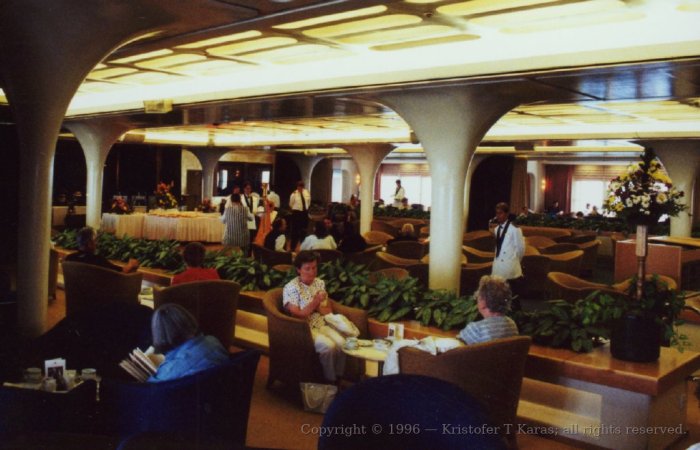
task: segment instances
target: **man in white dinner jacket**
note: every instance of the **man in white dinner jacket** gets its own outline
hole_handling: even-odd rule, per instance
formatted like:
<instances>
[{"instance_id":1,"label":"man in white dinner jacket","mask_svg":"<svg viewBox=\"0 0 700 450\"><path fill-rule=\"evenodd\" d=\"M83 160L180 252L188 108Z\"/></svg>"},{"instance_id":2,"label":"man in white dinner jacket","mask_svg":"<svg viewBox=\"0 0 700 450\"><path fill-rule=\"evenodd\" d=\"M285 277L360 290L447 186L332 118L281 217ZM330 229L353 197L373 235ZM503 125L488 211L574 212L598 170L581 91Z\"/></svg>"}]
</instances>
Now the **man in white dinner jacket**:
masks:
<instances>
[{"instance_id":1,"label":"man in white dinner jacket","mask_svg":"<svg viewBox=\"0 0 700 450\"><path fill-rule=\"evenodd\" d=\"M520 294L522 291L522 285L524 281L522 269L520 263L525 251L525 244L522 232L518 227L511 223L509 215L509 204L501 202L496 205L496 219L497 225L494 230L496 241L495 255L492 270L492 275L498 275L508 280L513 294ZM513 303L514 310L519 308L519 301Z\"/></svg>"}]
</instances>

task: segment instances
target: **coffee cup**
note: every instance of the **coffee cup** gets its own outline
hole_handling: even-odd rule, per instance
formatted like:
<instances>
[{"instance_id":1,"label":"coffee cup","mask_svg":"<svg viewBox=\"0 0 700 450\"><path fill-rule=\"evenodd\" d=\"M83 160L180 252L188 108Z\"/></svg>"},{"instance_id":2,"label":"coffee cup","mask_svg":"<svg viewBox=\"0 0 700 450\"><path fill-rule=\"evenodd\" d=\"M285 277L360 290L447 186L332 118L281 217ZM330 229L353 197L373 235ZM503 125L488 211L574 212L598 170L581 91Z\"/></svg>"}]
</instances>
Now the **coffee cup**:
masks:
<instances>
[{"instance_id":1,"label":"coffee cup","mask_svg":"<svg viewBox=\"0 0 700 450\"><path fill-rule=\"evenodd\" d=\"M42 390L49 392L55 392L57 389L57 382L55 378L45 378L42 383Z\"/></svg>"},{"instance_id":2,"label":"coffee cup","mask_svg":"<svg viewBox=\"0 0 700 450\"><path fill-rule=\"evenodd\" d=\"M84 380L88 380L93 379L91 380L96 380L97 375L96 373L96 369L92 368L85 368L81 370L81 379Z\"/></svg>"},{"instance_id":3,"label":"coffee cup","mask_svg":"<svg viewBox=\"0 0 700 450\"><path fill-rule=\"evenodd\" d=\"M354 350L358 349L359 346L357 338L353 337L351 337L346 339L345 345L346 349L350 350Z\"/></svg>"},{"instance_id":4,"label":"coffee cup","mask_svg":"<svg viewBox=\"0 0 700 450\"><path fill-rule=\"evenodd\" d=\"M23 378L25 382L30 383L40 383L42 380L42 373L40 368L35 367L31 367L24 370Z\"/></svg>"}]
</instances>

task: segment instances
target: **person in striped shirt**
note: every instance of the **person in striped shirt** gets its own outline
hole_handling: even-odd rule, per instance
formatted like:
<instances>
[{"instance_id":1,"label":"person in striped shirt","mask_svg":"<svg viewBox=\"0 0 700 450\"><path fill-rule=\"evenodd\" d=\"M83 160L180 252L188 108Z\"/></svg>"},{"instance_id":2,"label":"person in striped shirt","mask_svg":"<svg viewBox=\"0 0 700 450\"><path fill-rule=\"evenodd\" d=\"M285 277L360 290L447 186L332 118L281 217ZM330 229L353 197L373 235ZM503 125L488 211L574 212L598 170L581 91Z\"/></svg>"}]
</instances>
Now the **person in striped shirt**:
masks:
<instances>
[{"instance_id":1,"label":"person in striped shirt","mask_svg":"<svg viewBox=\"0 0 700 450\"><path fill-rule=\"evenodd\" d=\"M511 295L511 290L506 280L502 277L495 275L485 275L480 279L479 286L474 295L477 299L477 307L483 318L482 320L471 322L459 333L458 338L469 344L475 344L518 335L519 333L515 322L506 315L510 307Z\"/></svg>"}]
</instances>

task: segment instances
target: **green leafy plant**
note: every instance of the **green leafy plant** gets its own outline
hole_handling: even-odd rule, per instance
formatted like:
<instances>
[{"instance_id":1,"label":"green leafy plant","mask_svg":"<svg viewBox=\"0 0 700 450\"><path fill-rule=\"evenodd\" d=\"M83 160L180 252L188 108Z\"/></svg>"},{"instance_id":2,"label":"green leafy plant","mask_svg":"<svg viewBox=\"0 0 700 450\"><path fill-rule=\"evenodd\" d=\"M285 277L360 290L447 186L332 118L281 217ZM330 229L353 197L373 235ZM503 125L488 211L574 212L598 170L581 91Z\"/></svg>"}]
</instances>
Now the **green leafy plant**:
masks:
<instances>
[{"instance_id":1,"label":"green leafy plant","mask_svg":"<svg viewBox=\"0 0 700 450\"><path fill-rule=\"evenodd\" d=\"M473 296L465 297L461 297L451 292L443 290L431 290L426 292L422 299L421 303L416 309L416 317L425 326L434 325L444 330L448 330L456 328L463 328L466 324L475 320L480 317L476 302Z\"/></svg>"},{"instance_id":2,"label":"green leafy plant","mask_svg":"<svg viewBox=\"0 0 700 450\"><path fill-rule=\"evenodd\" d=\"M65 249L72 250L78 248L77 239L77 229L66 229L56 234L53 238L53 240L56 246L61 247Z\"/></svg>"},{"instance_id":3,"label":"green leafy plant","mask_svg":"<svg viewBox=\"0 0 700 450\"><path fill-rule=\"evenodd\" d=\"M375 206L372 214L376 217L390 217L405 218L426 219L430 219L430 211L423 211L416 209L401 209L390 206L383 207Z\"/></svg>"},{"instance_id":4,"label":"green leafy plant","mask_svg":"<svg viewBox=\"0 0 700 450\"><path fill-rule=\"evenodd\" d=\"M322 264L319 271L319 277L325 281L326 289L330 297L346 305L366 309L369 303L370 288L369 283L369 271L365 266L339 260Z\"/></svg>"},{"instance_id":5,"label":"green leafy plant","mask_svg":"<svg viewBox=\"0 0 700 450\"><path fill-rule=\"evenodd\" d=\"M421 298L421 291L418 285L418 280L414 278L410 277L402 280L398 280L394 278L381 278L370 290L368 314L381 322L393 321L411 317L413 309L417 306Z\"/></svg>"}]
</instances>

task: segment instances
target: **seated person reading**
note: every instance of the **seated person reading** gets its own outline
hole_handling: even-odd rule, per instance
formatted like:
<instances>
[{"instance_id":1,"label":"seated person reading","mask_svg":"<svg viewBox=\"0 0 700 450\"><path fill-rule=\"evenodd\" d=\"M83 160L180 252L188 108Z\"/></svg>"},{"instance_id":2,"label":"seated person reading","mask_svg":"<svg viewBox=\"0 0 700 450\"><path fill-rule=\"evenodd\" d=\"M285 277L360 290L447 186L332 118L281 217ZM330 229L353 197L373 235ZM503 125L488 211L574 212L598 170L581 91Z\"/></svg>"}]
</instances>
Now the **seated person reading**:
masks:
<instances>
[{"instance_id":1,"label":"seated person reading","mask_svg":"<svg viewBox=\"0 0 700 450\"><path fill-rule=\"evenodd\" d=\"M478 288L474 295L477 299L477 307L483 318L482 320L471 322L459 333L458 337L468 344L482 343L496 339L517 336L519 332L514 321L505 315L508 312L512 294L507 281L502 277L494 275L485 275L480 280Z\"/></svg>"},{"instance_id":2,"label":"seated person reading","mask_svg":"<svg viewBox=\"0 0 700 450\"><path fill-rule=\"evenodd\" d=\"M206 251L204 245L198 242L192 242L187 244L183 252L183 257L187 266L186 270L174 276L170 285L175 285L194 281L215 280L221 279L215 269L202 267L204 260Z\"/></svg>"},{"instance_id":3,"label":"seated person reading","mask_svg":"<svg viewBox=\"0 0 700 450\"><path fill-rule=\"evenodd\" d=\"M155 374L149 378L147 382L158 382L176 379L215 367L228 361L229 354L216 337L201 335L196 319L183 307L174 303L167 303L162 305L154 312L151 323L154 350L165 355L165 359Z\"/></svg>"},{"instance_id":4,"label":"seated person reading","mask_svg":"<svg viewBox=\"0 0 700 450\"><path fill-rule=\"evenodd\" d=\"M405 223L399 232L397 237L392 239L387 242L388 244L390 243L404 241L411 241L418 242L418 237L416 236L415 227L410 223Z\"/></svg>"},{"instance_id":5,"label":"seated person reading","mask_svg":"<svg viewBox=\"0 0 700 450\"><path fill-rule=\"evenodd\" d=\"M96 232L90 227L85 227L80 229L77 235L78 251L67 256L64 261L75 262L79 262L98 266L120 272L129 273L135 271L139 266L138 260L131 258L125 266L121 267L113 264L103 256L95 253L97 249L96 238Z\"/></svg>"},{"instance_id":6,"label":"seated person reading","mask_svg":"<svg viewBox=\"0 0 700 450\"><path fill-rule=\"evenodd\" d=\"M345 364L345 354L341 351L346 339L334 329L326 324L323 315L332 313L325 289L325 283L320 279L316 277L320 257L317 253L310 251L300 251L296 257L294 263L298 276L284 286L283 293L283 305L287 312L296 317L306 319L310 326L316 352L318 353L325 378L330 382L336 381L337 377L343 375Z\"/></svg>"}]
</instances>

